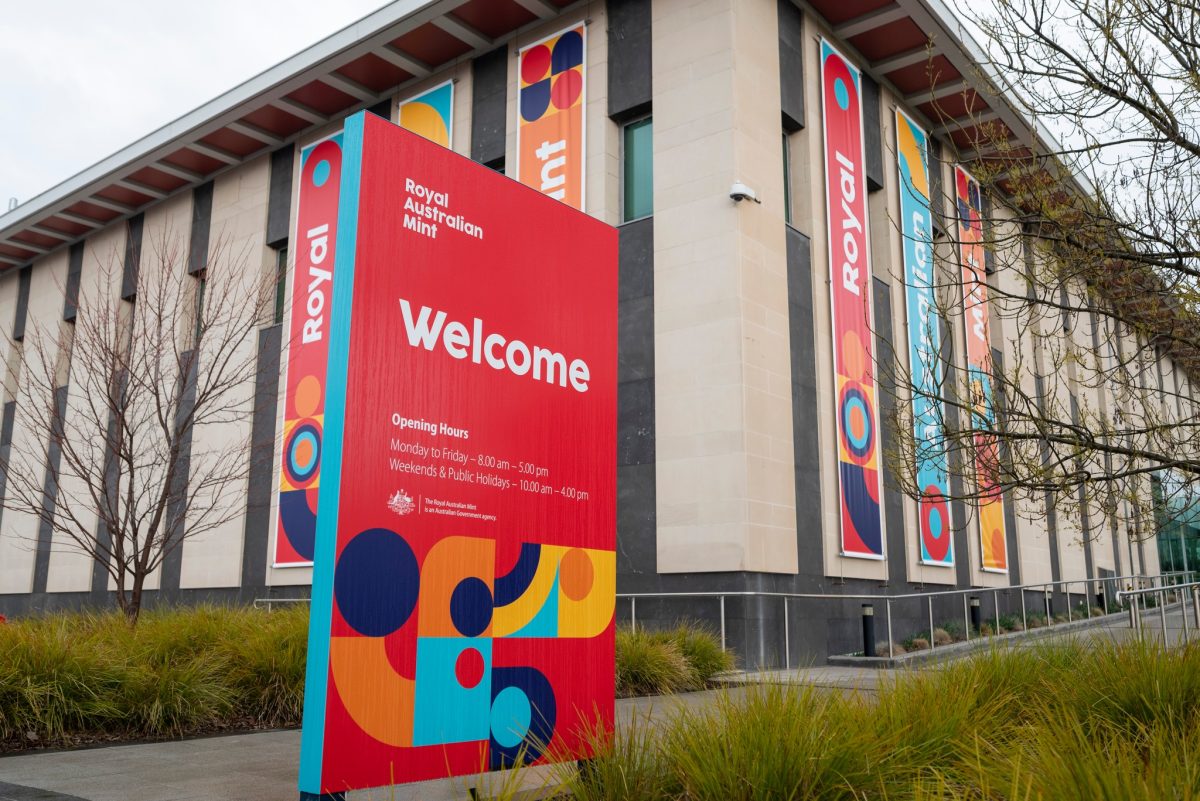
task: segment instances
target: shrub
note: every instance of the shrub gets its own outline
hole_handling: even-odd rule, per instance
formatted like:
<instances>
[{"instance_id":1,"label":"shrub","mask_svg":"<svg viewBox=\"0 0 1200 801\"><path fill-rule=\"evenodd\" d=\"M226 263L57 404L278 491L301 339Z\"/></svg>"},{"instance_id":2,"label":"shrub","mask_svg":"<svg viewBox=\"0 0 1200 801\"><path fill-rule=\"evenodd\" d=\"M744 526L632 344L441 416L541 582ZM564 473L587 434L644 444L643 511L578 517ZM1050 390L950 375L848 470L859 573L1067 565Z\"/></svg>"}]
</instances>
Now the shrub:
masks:
<instances>
[{"instance_id":1,"label":"shrub","mask_svg":"<svg viewBox=\"0 0 1200 801\"><path fill-rule=\"evenodd\" d=\"M941 627L951 638L952 641L960 641L964 639L963 633L964 631L962 624L955 620L951 620L943 623Z\"/></svg>"},{"instance_id":2,"label":"shrub","mask_svg":"<svg viewBox=\"0 0 1200 801\"><path fill-rule=\"evenodd\" d=\"M619 627L616 634L616 683L617 693L622 696L635 696L668 693L699 688L701 682L679 647L670 637L643 629L634 631L626 627Z\"/></svg>"},{"instance_id":3,"label":"shrub","mask_svg":"<svg viewBox=\"0 0 1200 801\"><path fill-rule=\"evenodd\" d=\"M876 643L876 655L879 657L887 657L889 654L889 643L886 641L880 641ZM893 642L891 645L892 650L891 654L895 656L903 655L907 652L905 648L902 644Z\"/></svg>"},{"instance_id":4,"label":"shrub","mask_svg":"<svg viewBox=\"0 0 1200 801\"><path fill-rule=\"evenodd\" d=\"M915 651L926 650L930 648L930 643L928 639L924 637L913 637L911 641L903 646L909 651Z\"/></svg>"},{"instance_id":5,"label":"shrub","mask_svg":"<svg viewBox=\"0 0 1200 801\"><path fill-rule=\"evenodd\" d=\"M1007 614L999 616L999 624L1002 629L1012 632L1023 630L1022 620L1019 616L1011 614Z\"/></svg>"},{"instance_id":6,"label":"shrub","mask_svg":"<svg viewBox=\"0 0 1200 801\"><path fill-rule=\"evenodd\" d=\"M938 646L942 646L950 644L953 641L951 636L945 628L938 627L933 630L932 637L933 643Z\"/></svg>"},{"instance_id":7,"label":"shrub","mask_svg":"<svg viewBox=\"0 0 1200 801\"><path fill-rule=\"evenodd\" d=\"M674 642L701 683L708 683L718 674L735 669L735 660L733 654L721 649L719 638L707 629L696 624L681 623L668 632L670 640Z\"/></svg>"},{"instance_id":8,"label":"shrub","mask_svg":"<svg viewBox=\"0 0 1200 801\"><path fill-rule=\"evenodd\" d=\"M995 632L994 631L991 623L986 622L982 622L979 629L979 635L986 637L993 636Z\"/></svg>"}]
</instances>

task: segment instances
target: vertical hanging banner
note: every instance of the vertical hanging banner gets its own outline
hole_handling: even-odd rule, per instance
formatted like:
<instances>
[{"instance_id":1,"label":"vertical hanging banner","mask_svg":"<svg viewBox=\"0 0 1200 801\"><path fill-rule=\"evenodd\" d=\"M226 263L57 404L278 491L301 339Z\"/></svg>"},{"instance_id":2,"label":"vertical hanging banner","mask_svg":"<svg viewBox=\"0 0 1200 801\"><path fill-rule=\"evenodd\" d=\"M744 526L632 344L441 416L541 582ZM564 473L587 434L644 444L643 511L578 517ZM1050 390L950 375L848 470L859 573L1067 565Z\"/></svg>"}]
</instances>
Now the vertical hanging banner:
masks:
<instances>
[{"instance_id":1,"label":"vertical hanging banner","mask_svg":"<svg viewBox=\"0 0 1200 801\"><path fill-rule=\"evenodd\" d=\"M519 50L518 128L517 133L517 176L521 182L580 210L584 210L585 106L585 24L580 24Z\"/></svg>"},{"instance_id":2,"label":"vertical hanging banner","mask_svg":"<svg viewBox=\"0 0 1200 801\"><path fill-rule=\"evenodd\" d=\"M288 344L285 363L284 416L281 450L278 508L273 566L296 567L312 565L323 438L330 309L342 163L342 133L338 134L302 150L296 228L290 240L294 249Z\"/></svg>"},{"instance_id":3,"label":"vertical hanging banner","mask_svg":"<svg viewBox=\"0 0 1200 801\"><path fill-rule=\"evenodd\" d=\"M454 84L452 80L447 80L441 84L399 104L399 125L444 147L451 147L453 126L453 94Z\"/></svg>"},{"instance_id":4,"label":"vertical hanging banner","mask_svg":"<svg viewBox=\"0 0 1200 801\"><path fill-rule=\"evenodd\" d=\"M532 763L591 756L586 728L613 726L616 484L617 237L612 227L390 123L362 111L346 120L325 418L325 448L317 531L299 782L301 792L327 794Z\"/></svg>"},{"instance_id":5,"label":"vertical hanging banner","mask_svg":"<svg viewBox=\"0 0 1200 801\"><path fill-rule=\"evenodd\" d=\"M878 559L884 558L878 461L878 422L873 352L872 286L868 235L860 72L824 39L821 43L821 70L831 297L836 425L838 449L842 555Z\"/></svg>"},{"instance_id":6,"label":"vertical hanging banner","mask_svg":"<svg viewBox=\"0 0 1200 801\"><path fill-rule=\"evenodd\" d=\"M999 461L996 437L983 432L994 429L996 418L993 404L992 361L990 342L988 294L985 274L980 185L962 166L956 165L955 174L958 235L963 288L968 388L972 410L972 425L976 432L973 437L980 529L982 570L1007 573L1006 531L1001 490L998 485Z\"/></svg>"},{"instance_id":7,"label":"vertical hanging banner","mask_svg":"<svg viewBox=\"0 0 1200 801\"><path fill-rule=\"evenodd\" d=\"M948 499L949 495L948 455L941 427L945 412L941 394L943 372L940 359L942 317L937 308L934 292L932 227L927 134L902 111L896 110L896 120L901 228L906 296L907 331L917 484L920 492L918 507L920 554L921 564L952 566L954 561Z\"/></svg>"}]
</instances>

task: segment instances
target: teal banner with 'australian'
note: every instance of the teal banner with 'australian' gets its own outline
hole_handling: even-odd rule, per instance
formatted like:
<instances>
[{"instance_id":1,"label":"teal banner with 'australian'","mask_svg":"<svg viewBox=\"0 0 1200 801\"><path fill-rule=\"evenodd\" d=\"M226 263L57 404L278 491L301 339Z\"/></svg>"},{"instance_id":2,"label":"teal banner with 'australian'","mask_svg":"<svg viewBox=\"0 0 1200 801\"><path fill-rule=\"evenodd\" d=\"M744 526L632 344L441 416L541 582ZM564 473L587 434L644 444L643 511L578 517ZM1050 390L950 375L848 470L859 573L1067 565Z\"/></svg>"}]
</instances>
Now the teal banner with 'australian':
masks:
<instances>
[{"instance_id":1,"label":"teal banner with 'australian'","mask_svg":"<svg viewBox=\"0 0 1200 801\"><path fill-rule=\"evenodd\" d=\"M928 135L902 111L896 111L896 122L906 300L907 327L917 483L920 490L919 510L920 559L923 564L950 566L954 563L949 508L948 458L942 427L944 408L940 397L942 373L939 357L941 320L934 294L929 167L927 155Z\"/></svg>"}]
</instances>

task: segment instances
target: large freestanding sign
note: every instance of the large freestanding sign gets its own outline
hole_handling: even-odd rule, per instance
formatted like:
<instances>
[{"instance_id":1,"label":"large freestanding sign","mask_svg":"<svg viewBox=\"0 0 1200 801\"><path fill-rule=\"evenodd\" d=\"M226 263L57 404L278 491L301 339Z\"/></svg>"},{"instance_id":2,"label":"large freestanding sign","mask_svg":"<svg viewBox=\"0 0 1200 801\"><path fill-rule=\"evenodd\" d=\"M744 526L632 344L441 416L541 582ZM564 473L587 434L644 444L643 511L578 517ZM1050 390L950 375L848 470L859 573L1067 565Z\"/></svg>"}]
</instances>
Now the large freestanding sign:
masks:
<instances>
[{"instance_id":1,"label":"large freestanding sign","mask_svg":"<svg viewBox=\"0 0 1200 801\"><path fill-rule=\"evenodd\" d=\"M583 727L612 726L616 444L616 235L611 227L367 113L348 118L344 132L321 477L299 789L325 793L461 774L527 761L588 756Z\"/></svg>"},{"instance_id":2,"label":"large freestanding sign","mask_svg":"<svg viewBox=\"0 0 1200 801\"><path fill-rule=\"evenodd\" d=\"M841 537L842 555L878 559L884 558L881 517L876 382L874 373L871 266L868 235L860 72L826 41L821 40L821 70L826 179L826 201L830 263L836 429L838 448Z\"/></svg>"},{"instance_id":3,"label":"large freestanding sign","mask_svg":"<svg viewBox=\"0 0 1200 801\"><path fill-rule=\"evenodd\" d=\"M966 170L956 164L955 173L958 232L964 301L965 339L972 424L976 432L973 436L981 544L982 570L1007 572L1006 529L1001 492L998 481L999 460L997 438L986 431L994 430L996 420L993 402L992 372L993 364L990 342L988 295L984 264L980 185Z\"/></svg>"},{"instance_id":4,"label":"large freestanding sign","mask_svg":"<svg viewBox=\"0 0 1200 801\"><path fill-rule=\"evenodd\" d=\"M329 333L329 317L336 238L342 158L342 136L341 132L302 150L295 244L289 336L285 362L284 413L280 466L279 500L273 564L277 567L306 566L312 564L321 462Z\"/></svg>"},{"instance_id":5,"label":"large freestanding sign","mask_svg":"<svg viewBox=\"0 0 1200 801\"><path fill-rule=\"evenodd\" d=\"M927 133L902 111L896 110L896 121L901 227L906 297L907 329L916 475L920 498L918 505L920 560L923 564L951 566L954 560L948 499L950 494L947 449L941 427L944 416L944 405L941 400L943 374L940 357L942 318L934 297L933 253Z\"/></svg>"},{"instance_id":6,"label":"large freestanding sign","mask_svg":"<svg viewBox=\"0 0 1200 801\"><path fill-rule=\"evenodd\" d=\"M586 25L580 24L521 49L518 57L519 73L517 147L517 175L521 182L581 210L584 206L585 111L586 107L585 64Z\"/></svg>"}]
</instances>

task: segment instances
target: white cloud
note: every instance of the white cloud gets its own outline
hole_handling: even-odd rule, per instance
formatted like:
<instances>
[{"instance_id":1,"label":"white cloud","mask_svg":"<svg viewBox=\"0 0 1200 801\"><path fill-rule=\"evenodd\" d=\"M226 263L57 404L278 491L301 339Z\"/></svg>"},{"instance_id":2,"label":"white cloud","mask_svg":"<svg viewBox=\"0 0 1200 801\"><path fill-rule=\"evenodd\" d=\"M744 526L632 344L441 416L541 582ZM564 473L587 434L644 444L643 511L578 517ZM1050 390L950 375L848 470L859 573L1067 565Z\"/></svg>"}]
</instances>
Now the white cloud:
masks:
<instances>
[{"instance_id":1,"label":"white cloud","mask_svg":"<svg viewBox=\"0 0 1200 801\"><path fill-rule=\"evenodd\" d=\"M207 0L201 4L170 0L120 0L111 4L76 0L45 0L11 5L6 10L0 46L0 214L11 196L24 202L128 144L378 8L382 0Z\"/></svg>"}]
</instances>

